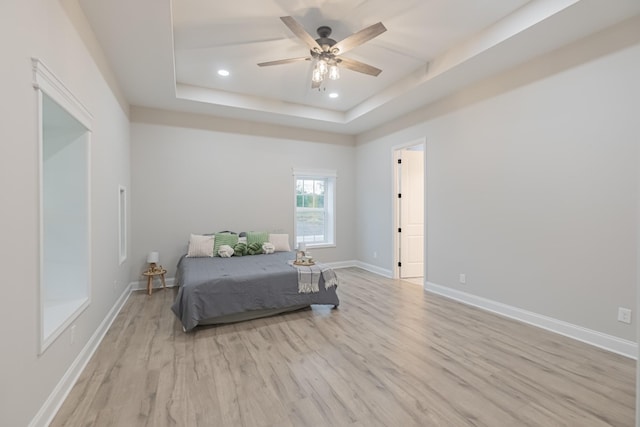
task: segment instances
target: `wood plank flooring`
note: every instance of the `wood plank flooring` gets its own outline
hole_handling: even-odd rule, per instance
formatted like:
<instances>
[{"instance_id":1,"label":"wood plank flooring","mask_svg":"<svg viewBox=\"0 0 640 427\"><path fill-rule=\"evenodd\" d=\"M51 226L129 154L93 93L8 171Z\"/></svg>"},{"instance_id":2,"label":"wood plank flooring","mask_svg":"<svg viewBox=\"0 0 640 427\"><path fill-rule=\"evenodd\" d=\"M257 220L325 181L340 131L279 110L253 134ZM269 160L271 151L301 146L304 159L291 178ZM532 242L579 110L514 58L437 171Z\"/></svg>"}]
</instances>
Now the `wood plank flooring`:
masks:
<instances>
[{"instance_id":1,"label":"wood plank flooring","mask_svg":"<svg viewBox=\"0 0 640 427\"><path fill-rule=\"evenodd\" d=\"M635 361L532 327L424 292L420 286L403 281L386 279L356 268L339 269L341 308L322 307L231 325L200 328L186 335L170 309L176 290L133 293L53 421L52 426L429 426L634 426L635 408Z\"/></svg>"}]
</instances>

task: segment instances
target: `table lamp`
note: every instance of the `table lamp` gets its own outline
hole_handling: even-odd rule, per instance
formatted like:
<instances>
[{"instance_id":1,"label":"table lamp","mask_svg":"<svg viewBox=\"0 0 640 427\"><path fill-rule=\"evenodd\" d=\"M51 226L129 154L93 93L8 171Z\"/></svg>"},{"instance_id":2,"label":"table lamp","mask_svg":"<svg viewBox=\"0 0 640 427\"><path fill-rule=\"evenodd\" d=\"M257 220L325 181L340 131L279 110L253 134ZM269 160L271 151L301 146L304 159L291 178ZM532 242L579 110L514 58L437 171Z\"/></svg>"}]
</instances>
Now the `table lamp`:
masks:
<instances>
[{"instance_id":1,"label":"table lamp","mask_svg":"<svg viewBox=\"0 0 640 427\"><path fill-rule=\"evenodd\" d=\"M147 259L148 264L149 262L149 271L156 271L158 268L159 256L159 252L155 251L153 251L148 254Z\"/></svg>"}]
</instances>

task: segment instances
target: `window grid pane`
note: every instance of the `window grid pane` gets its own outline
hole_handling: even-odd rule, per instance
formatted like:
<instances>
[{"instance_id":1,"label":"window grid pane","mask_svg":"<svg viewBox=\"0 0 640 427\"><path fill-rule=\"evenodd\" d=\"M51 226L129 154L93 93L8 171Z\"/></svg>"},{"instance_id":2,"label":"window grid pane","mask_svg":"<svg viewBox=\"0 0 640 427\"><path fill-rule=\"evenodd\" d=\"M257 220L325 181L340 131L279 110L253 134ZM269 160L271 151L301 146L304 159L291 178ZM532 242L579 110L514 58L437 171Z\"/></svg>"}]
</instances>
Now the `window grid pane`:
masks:
<instances>
[{"instance_id":1,"label":"window grid pane","mask_svg":"<svg viewBox=\"0 0 640 427\"><path fill-rule=\"evenodd\" d=\"M296 180L296 237L297 243L328 243L327 228L327 213L325 207L325 192L327 179L300 178Z\"/></svg>"}]
</instances>

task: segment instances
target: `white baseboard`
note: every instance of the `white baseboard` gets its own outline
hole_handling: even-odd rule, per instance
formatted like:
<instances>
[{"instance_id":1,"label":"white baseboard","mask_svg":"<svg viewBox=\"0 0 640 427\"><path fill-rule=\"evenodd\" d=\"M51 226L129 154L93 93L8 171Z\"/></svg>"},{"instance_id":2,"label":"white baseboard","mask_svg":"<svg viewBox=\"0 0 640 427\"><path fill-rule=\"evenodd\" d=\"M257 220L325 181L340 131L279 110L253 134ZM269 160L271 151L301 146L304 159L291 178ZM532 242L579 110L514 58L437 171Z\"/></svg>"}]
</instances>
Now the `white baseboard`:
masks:
<instances>
[{"instance_id":1,"label":"white baseboard","mask_svg":"<svg viewBox=\"0 0 640 427\"><path fill-rule=\"evenodd\" d=\"M430 282L425 282L424 290L473 306L553 332L560 334L636 360L638 356L638 347L637 343L599 332L566 322L508 305Z\"/></svg>"},{"instance_id":2,"label":"white baseboard","mask_svg":"<svg viewBox=\"0 0 640 427\"><path fill-rule=\"evenodd\" d=\"M127 286L110 311L67 370L45 402L38 412L29 424L29 427L45 427L50 424L80 376L89 361L93 355L118 314L128 299L131 292L130 286Z\"/></svg>"},{"instance_id":3,"label":"white baseboard","mask_svg":"<svg viewBox=\"0 0 640 427\"><path fill-rule=\"evenodd\" d=\"M135 291L146 290L146 281L136 281L130 283L131 291ZM166 278L165 283L168 288L171 288L175 286L175 278ZM152 284L152 290L162 289L161 283L160 285L157 280L154 280Z\"/></svg>"},{"instance_id":4,"label":"white baseboard","mask_svg":"<svg viewBox=\"0 0 640 427\"><path fill-rule=\"evenodd\" d=\"M329 262L327 263L323 262L322 264L326 265L334 269L348 268L357 266L357 261L353 260L347 260L349 261Z\"/></svg>"},{"instance_id":5,"label":"white baseboard","mask_svg":"<svg viewBox=\"0 0 640 427\"><path fill-rule=\"evenodd\" d=\"M336 269L354 267L360 268L369 272L383 276L389 278L393 278L393 274L391 270L384 269L380 267L376 266L356 260L347 260L349 261L332 262L323 264L327 265L332 268Z\"/></svg>"},{"instance_id":6,"label":"white baseboard","mask_svg":"<svg viewBox=\"0 0 640 427\"><path fill-rule=\"evenodd\" d=\"M355 261L355 265L354 266L370 272L376 274L383 276L387 278L393 278L393 272L390 270L359 261Z\"/></svg>"}]
</instances>

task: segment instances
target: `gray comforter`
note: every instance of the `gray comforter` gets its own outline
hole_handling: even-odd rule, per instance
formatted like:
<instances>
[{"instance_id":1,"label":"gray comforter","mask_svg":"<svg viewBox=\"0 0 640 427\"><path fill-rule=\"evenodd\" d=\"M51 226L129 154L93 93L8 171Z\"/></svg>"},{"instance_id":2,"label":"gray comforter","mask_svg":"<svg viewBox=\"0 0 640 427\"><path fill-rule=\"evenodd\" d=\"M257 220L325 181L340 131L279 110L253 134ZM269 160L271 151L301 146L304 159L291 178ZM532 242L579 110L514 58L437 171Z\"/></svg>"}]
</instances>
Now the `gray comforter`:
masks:
<instances>
[{"instance_id":1,"label":"gray comforter","mask_svg":"<svg viewBox=\"0 0 640 427\"><path fill-rule=\"evenodd\" d=\"M276 309L298 308L315 304L328 304L338 306L339 302L335 286L325 289L324 280L320 277L319 292L311 293L298 293L298 270L286 262L295 258L295 252L277 252L273 254L225 258L188 258L183 256L178 263L175 283L181 287L171 309L181 321L185 330L191 330L199 324L217 323L216 319L235 314L250 312L261 313Z\"/></svg>"}]
</instances>

